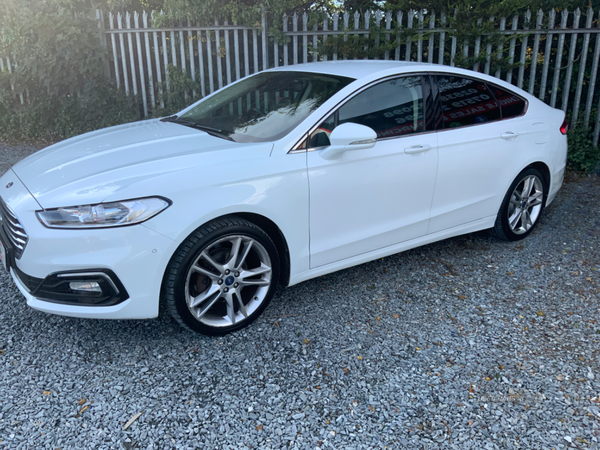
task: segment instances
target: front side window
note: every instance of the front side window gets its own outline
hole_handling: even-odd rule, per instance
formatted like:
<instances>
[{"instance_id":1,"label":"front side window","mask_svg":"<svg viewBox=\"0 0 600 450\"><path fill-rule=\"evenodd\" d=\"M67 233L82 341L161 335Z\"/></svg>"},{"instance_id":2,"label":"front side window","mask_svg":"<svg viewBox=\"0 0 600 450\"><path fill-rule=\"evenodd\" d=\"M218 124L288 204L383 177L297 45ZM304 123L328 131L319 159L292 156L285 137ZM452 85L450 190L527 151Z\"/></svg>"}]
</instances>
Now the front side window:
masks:
<instances>
[{"instance_id":1,"label":"front side window","mask_svg":"<svg viewBox=\"0 0 600 450\"><path fill-rule=\"evenodd\" d=\"M379 138L391 137L411 134L424 131L423 110L423 97L421 76L410 76L391 80L380 83L362 92L353 98L339 109L339 115L338 124L349 122L365 125L373 129Z\"/></svg>"},{"instance_id":2,"label":"front side window","mask_svg":"<svg viewBox=\"0 0 600 450\"><path fill-rule=\"evenodd\" d=\"M335 114L332 114L326 119L310 134L308 148L315 148L322 147L330 145L329 137L331 133L335 127Z\"/></svg>"},{"instance_id":3,"label":"front side window","mask_svg":"<svg viewBox=\"0 0 600 450\"><path fill-rule=\"evenodd\" d=\"M310 135L308 141L309 148L323 147L330 145L329 136L337 125L350 122L367 126L373 129L377 134L378 139L406 135L424 131L425 125L423 118L423 93L421 76L409 76L386 81L371 87L355 96L322 122Z\"/></svg>"},{"instance_id":4,"label":"front side window","mask_svg":"<svg viewBox=\"0 0 600 450\"><path fill-rule=\"evenodd\" d=\"M483 81L458 76L444 75L436 75L443 112L443 129L447 129L482 123L501 119L501 113L500 108L494 97Z\"/></svg>"},{"instance_id":5,"label":"front side window","mask_svg":"<svg viewBox=\"0 0 600 450\"><path fill-rule=\"evenodd\" d=\"M227 87L183 114L178 119L183 124L190 124L212 130L237 142L266 142L279 139L286 135L327 100L355 79L346 77L316 73L284 71L280 72L263 72Z\"/></svg>"}]
</instances>

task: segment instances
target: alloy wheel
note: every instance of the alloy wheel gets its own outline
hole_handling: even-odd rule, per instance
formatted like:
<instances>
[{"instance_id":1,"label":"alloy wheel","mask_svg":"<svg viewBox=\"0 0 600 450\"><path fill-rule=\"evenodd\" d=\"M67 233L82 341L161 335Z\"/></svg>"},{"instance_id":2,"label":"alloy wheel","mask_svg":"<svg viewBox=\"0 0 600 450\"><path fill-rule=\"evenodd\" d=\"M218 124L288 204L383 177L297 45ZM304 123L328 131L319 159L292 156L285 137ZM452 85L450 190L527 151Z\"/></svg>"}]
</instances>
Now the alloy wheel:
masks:
<instances>
[{"instance_id":1,"label":"alloy wheel","mask_svg":"<svg viewBox=\"0 0 600 450\"><path fill-rule=\"evenodd\" d=\"M211 327L229 327L243 322L257 310L266 299L272 282L272 264L268 252L259 241L249 236L236 234L222 237L201 250L187 272L185 288L185 298L188 309L197 321Z\"/></svg>"},{"instance_id":2,"label":"alloy wheel","mask_svg":"<svg viewBox=\"0 0 600 450\"><path fill-rule=\"evenodd\" d=\"M512 232L519 235L523 234L530 230L536 222L542 209L544 190L542 181L536 175L528 175L516 186L511 195L508 207L508 223Z\"/></svg>"}]
</instances>

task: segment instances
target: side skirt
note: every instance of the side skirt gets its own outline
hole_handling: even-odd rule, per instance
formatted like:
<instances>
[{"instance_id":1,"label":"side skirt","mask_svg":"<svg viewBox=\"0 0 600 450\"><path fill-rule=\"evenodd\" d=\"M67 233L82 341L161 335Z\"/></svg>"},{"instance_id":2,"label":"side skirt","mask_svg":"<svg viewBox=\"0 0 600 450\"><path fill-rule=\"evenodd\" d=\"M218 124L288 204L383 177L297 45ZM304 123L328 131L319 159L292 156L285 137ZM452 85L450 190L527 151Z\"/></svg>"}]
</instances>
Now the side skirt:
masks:
<instances>
[{"instance_id":1,"label":"side skirt","mask_svg":"<svg viewBox=\"0 0 600 450\"><path fill-rule=\"evenodd\" d=\"M371 261L418 247L449 238L486 229L493 228L496 216L490 216L472 222L428 235L417 238L370 252L362 254L296 274L291 276L289 286L317 277Z\"/></svg>"}]
</instances>

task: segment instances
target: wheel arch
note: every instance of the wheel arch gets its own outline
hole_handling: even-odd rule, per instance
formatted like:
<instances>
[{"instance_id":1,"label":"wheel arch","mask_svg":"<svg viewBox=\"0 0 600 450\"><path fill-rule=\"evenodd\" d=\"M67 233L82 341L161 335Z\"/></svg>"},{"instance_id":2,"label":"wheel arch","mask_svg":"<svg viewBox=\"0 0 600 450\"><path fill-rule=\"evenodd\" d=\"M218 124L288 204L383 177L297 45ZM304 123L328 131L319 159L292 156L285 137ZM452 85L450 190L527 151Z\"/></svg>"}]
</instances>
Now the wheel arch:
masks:
<instances>
[{"instance_id":1,"label":"wheel arch","mask_svg":"<svg viewBox=\"0 0 600 450\"><path fill-rule=\"evenodd\" d=\"M542 174L543 178L545 194L544 197L544 205L549 193L549 189L551 185L551 173L549 168L547 164L541 161L537 161L528 165L528 166L523 169L520 173L525 170L529 168L533 168L537 170Z\"/></svg>"},{"instance_id":2,"label":"wheel arch","mask_svg":"<svg viewBox=\"0 0 600 450\"><path fill-rule=\"evenodd\" d=\"M279 283L284 287L288 286L290 278L290 258L289 249L286 238L277 224L270 219L260 214L244 212L245 213L240 213L228 214L229 217L234 216L239 217L253 223L265 231L273 241L276 247L280 257L280 261L282 265L280 269L280 278Z\"/></svg>"},{"instance_id":3,"label":"wheel arch","mask_svg":"<svg viewBox=\"0 0 600 450\"><path fill-rule=\"evenodd\" d=\"M543 185L544 193L542 201L542 211L545 206L547 200L551 178L551 173L549 168L543 161L536 161L530 163L521 170L518 173L512 180L500 204L494 225L490 230L491 234L499 239L512 241L521 239L526 236L532 231L530 230L517 239L513 237L508 236L505 228L504 219L502 219L503 211L506 206L508 201L508 197L511 193L512 187L522 176L527 171L533 169L541 175ZM537 224L536 220L533 226Z\"/></svg>"},{"instance_id":4,"label":"wheel arch","mask_svg":"<svg viewBox=\"0 0 600 450\"><path fill-rule=\"evenodd\" d=\"M258 213L244 212L233 212L214 217L199 225L193 230L180 242L178 247L174 250L169 259L168 265L188 236L192 235L195 231L214 221L235 217L243 219L248 221L259 227L265 231L273 241L276 247L280 257L280 278L279 282L283 287L287 287L289 283L291 266L289 249L286 238L278 225L270 219ZM161 294L164 288L166 276L165 271L161 285Z\"/></svg>"},{"instance_id":5,"label":"wheel arch","mask_svg":"<svg viewBox=\"0 0 600 450\"><path fill-rule=\"evenodd\" d=\"M537 161L534 160L515 173L505 186L504 193L498 200L496 211L501 207L504 196L516 178L520 176L521 173L530 168L533 168L537 170L542 174L545 191L544 198L544 204L545 204L551 184L551 173L549 168L547 164L539 160Z\"/></svg>"}]
</instances>

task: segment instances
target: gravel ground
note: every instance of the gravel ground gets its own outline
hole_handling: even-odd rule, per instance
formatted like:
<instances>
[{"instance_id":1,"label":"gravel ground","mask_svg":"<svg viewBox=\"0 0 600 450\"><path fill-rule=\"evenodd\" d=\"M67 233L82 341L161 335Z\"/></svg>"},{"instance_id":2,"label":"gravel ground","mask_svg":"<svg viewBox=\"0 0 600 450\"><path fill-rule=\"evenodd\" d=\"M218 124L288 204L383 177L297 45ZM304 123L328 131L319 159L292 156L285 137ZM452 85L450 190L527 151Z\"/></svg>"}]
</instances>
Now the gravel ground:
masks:
<instances>
[{"instance_id":1,"label":"gravel ground","mask_svg":"<svg viewBox=\"0 0 600 450\"><path fill-rule=\"evenodd\" d=\"M94 321L53 316L30 310L6 273L0 274L0 449L125 448L279 449L283 448L340 449L447 449L597 449L600 436L600 293L600 177L571 177L533 234L518 243L498 242L483 232L454 238L303 283L278 293L266 313L249 328L223 338L207 338L182 330L167 314L149 321ZM0 146L1 173L32 148Z\"/></svg>"}]
</instances>

